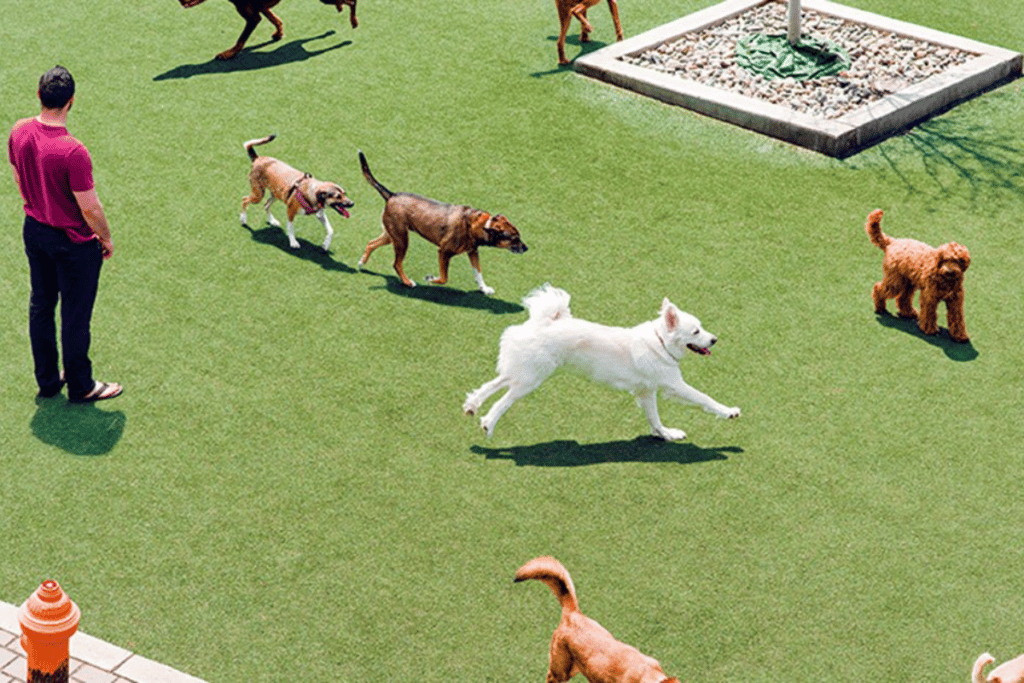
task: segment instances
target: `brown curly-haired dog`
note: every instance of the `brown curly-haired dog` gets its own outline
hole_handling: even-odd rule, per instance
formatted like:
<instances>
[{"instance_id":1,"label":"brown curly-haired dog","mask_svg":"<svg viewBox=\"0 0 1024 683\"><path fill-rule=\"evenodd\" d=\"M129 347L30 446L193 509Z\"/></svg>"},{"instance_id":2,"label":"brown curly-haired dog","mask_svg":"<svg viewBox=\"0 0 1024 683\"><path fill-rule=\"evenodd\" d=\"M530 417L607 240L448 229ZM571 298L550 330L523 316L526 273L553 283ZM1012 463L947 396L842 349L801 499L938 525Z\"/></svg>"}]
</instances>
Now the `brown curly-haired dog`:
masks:
<instances>
[{"instance_id":1,"label":"brown curly-haired dog","mask_svg":"<svg viewBox=\"0 0 1024 683\"><path fill-rule=\"evenodd\" d=\"M950 242L935 248L916 240L907 238L893 238L883 233L880 225L883 211L879 209L869 214L865 228L872 242L885 252L883 264L884 279L873 286L873 297L876 314L887 314L886 301L895 297L899 315L905 318L916 318L920 329L925 335L937 334L937 306L940 301L946 301L948 329L952 340L966 343L969 339L964 320L964 274L970 264L970 255L967 248L955 242ZM920 316L911 303L916 289L921 289Z\"/></svg>"}]
</instances>

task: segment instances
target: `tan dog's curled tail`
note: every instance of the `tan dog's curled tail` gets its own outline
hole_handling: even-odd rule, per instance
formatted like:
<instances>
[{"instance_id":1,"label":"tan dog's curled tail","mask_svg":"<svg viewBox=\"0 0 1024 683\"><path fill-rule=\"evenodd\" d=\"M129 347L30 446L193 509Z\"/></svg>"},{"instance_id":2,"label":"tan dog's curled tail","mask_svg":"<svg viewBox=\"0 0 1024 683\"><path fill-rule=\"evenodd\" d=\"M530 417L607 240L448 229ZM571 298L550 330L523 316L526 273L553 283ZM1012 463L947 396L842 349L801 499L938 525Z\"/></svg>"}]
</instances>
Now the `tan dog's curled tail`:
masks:
<instances>
[{"instance_id":1,"label":"tan dog's curled tail","mask_svg":"<svg viewBox=\"0 0 1024 683\"><path fill-rule=\"evenodd\" d=\"M986 666L994 662L994 657L987 652L980 655L974 664L972 672L972 683L986 683L984 677L983 671Z\"/></svg>"},{"instance_id":2,"label":"tan dog's curled tail","mask_svg":"<svg viewBox=\"0 0 1024 683\"><path fill-rule=\"evenodd\" d=\"M247 152L251 161L255 161L259 156L253 149L254 146L265 144L275 139L277 134L271 134L271 135L261 138L250 140L243 143L243 147Z\"/></svg>"},{"instance_id":3,"label":"tan dog's curled tail","mask_svg":"<svg viewBox=\"0 0 1024 683\"><path fill-rule=\"evenodd\" d=\"M574 587L569 573L559 561L549 556L542 556L534 559L523 565L515 574L514 583L533 579L541 581L548 586L559 601L563 613L572 613L580 611Z\"/></svg>"},{"instance_id":4,"label":"tan dog's curled tail","mask_svg":"<svg viewBox=\"0 0 1024 683\"><path fill-rule=\"evenodd\" d=\"M371 186L379 192L385 201L391 198L394 194L375 179L370 170L366 158L360 149L358 154L362 171L364 177Z\"/></svg>"},{"instance_id":5,"label":"tan dog's curled tail","mask_svg":"<svg viewBox=\"0 0 1024 683\"><path fill-rule=\"evenodd\" d=\"M882 209L877 209L869 214L865 228L871 242L884 251L893 240L881 230L881 220L883 213Z\"/></svg>"}]
</instances>

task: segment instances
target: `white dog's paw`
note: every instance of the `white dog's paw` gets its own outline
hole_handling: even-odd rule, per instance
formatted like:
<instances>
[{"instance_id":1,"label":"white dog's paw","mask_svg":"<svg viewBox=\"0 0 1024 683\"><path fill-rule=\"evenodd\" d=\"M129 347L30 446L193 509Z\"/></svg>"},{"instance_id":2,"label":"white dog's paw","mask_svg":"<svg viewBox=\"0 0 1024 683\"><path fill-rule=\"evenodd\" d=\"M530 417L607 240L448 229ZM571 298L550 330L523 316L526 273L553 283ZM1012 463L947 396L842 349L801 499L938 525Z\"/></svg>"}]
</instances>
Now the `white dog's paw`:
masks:
<instances>
[{"instance_id":1,"label":"white dog's paw","mask_svg":"<svg viewBox=\"0 0 1024 683\"><path fill-rule=\"evenodd\" d=\"M291 249L299 249L301 245L298 241L294 239L290 239L289 244Z\"/></svg>"},{"instance_id":2,"label":"white dog's paw","mask_svg":"<svg viewBox=\"0 0 1024 683\"><path fill-rule=\"evenodd\" d=\"M652 431L653 435L666 441L678 441L686 439L686 434L683 430L663 427L658 431Z\"/></svg>"},{"instance_id":3,"label":"white dog's paw","mask_svg":"<svg viewBox=\"0 0 1024 683\"><path fill-rule=\"evenodd\" d=\"M364 258L360 258L356 265L357 270L361 271L366 261Z\"/></svg>"},{"instance_id":4,"label":"white dog's paw","mask_svg":"<svg viewBox=\"0 0 1024 683\"><path fill-rule=\"evenodd\" d=\"M240 221L243 226L248 224L247 223L247 212L243 211L240 215Z\"/></svg>"},{"instance_id":5,"label":"white dog's paw","mask_svg":"<svg viewBox=\"0 0 1024 683\"><path fill-rule=\"evenodd\" d=\"M279 221L271 214L268 214L267 220L270 225L274 227L280 227L281 225Z\"/></svg>"},{"instance_id":6,"label":"white dog's paw","mask_svg":"<svg viewBox=\"0 0 1024 683\"><path fill-rule=\"evenodd\" d=\"M485 433L487 438L491 438L494 430L494 425L489 423L486 419L486 416L480 420L480 425Z\"/></svg>"},{"instance_id":7,"label":"white dog's paw","mask_svg":"<svg viewBox=\"0 0 1024 683\"><path fill-rule=\"evenodd\" d=\"M479 291L488 296L492 295L496 292L491 286L484 285L479 288Z\"/></svg>"},{"instance_id":8,"label":"white dog's paw","mask_svg":"<svg viewBox=\"0 0 1024 683\"><path fill-rule=\"evenodd\" d=\"M474 416L479 407L479 403L471 400L470 398L467 398L462 407L465 415Z\"/></svg>"},{"instance_id":9,"label":"white dog's paw","mask_svg":"<svg viewBox=\"0 0 1024 683\"><path fill-rule=\"evenodd\" d=\"M726 419L732 419L740 417L741 411L739 407L733 407L728 409L720 416Z\"/></svg>"}]
</instances>

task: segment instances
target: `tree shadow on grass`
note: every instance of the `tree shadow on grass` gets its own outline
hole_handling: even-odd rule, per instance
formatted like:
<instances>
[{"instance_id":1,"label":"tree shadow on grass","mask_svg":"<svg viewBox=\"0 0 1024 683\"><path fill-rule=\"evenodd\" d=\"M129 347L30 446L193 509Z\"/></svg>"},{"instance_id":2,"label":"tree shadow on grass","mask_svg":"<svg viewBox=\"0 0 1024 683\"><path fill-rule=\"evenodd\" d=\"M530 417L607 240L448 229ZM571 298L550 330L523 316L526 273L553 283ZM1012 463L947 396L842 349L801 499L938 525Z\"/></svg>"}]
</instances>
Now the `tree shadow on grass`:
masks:
<instances>
[{"instance_id":1,"label":"tree shadow on grass","mask_svg":"<svg viewBox=\"0 0 1024 683\"><path fill-rule=\"evenodd\" d=\"M576 56L571 58L573 60L591 53L606 46L608 44L600 41L591 40L585 43L580 43L578 33L574 36L567 36L566 43L566 47L572 46L580 48L579 52ZM573 73L573 66L571 65L558 65L554 68L547 70L530 73L530 77L537 78L566 72ZM557 43L558 35L552 35L547 38L550 42ZM557 52L553 52L551 59L557 63Z\"/></svg>"},{"instance_id":2,"label":"tree shadow on grass","mask_svg":"<svg viewBox=\"0 0 1024 683\"><path fill-rule=\"evenodd\" d=\"M927 342L939 348L952 360L959 362L973 361L979 356L979 352L970 341L963 343L957 342L948 336L947 328L940 328L940 333L935 335L926 335L920 331L916 320L887 314L876 314L876 318L882 326L902 331Z\"/></svg>"},{"instance_id":3,"label":"tree shadow on grass","mask_svg":"<svg viewBox=\"0 0 1024 683\"><path fill-rule=\"evenodd\" d=\"M560 440L526 446L516 446L500 448L489 448L477 445L470 447L472 452L483 455L487 459L511 459L517 466L558 467L572 467L611 463L635 462L691 464L729 459L726 453L742 453L743 449L739 447L701 447L691 443L666 442L651 436L643 436L630 441L619 441L591 444L582 444L572 440Z\"/></svg>"},{"instance_id":4,"label":"tree shadow on grass","mask_svg":"<svg viewBox=\"0 0 1024 683\"><path fill-rule=\"evenodd\" d=\"M249 231L253 241L262 244L274 247L291 256L317 264L324 270L351 273L357 272L354 268L332 258L332 252L326 252L321 249L320 245L316 245L302 238L296 238L300 244L300 249L292 249L283 228L268 225L264 228L254 229L247 225L242 226Z\"/></svg>"},{"instance_id":5,"label":"tree shadow on grass","mask_svg":"<svg viewBox=\"0 0 1024 683\"><path fill-rule=\"evenodd\" d=\"M122 437L127 419L123 412L101 410L95 403L73 404L62 398L38 398L36 411L30 423L33 434L42 442L56 447L70 454L82 456L96 456L108 454Z\"/></svg>"},{"instance_id":6,"label":"tree shadow on grass","mask_svg":"<svg viewBox=\"0 0 1024 683\"><path fill-rule=\"evenodd\" d=\"M893 172L911 192L943 197L962 197L974 204L986 202L990 198L1008 193L1024 197L1024 146L1015 131L987 127L977 122L977 117L950 114L923 122L901 136L913 153L910 157L919 159L932 187L920 186L912 178L920 174L900 167L904 162L891 152L892 148L883 145L879 146L880 153Z\"/></svg>"},{"instance_id":7,"label":"tree shadow on grass","mask_svg":"<svg viewBox=\"0 0 1024 683\"><path fill-rule=\"evenodd\" d=\"M478 290L464 291L441 285L419 284L415 287L409 287L403 284L397 276L379 273L364 268L360 272L382 278L385 282L375 289L385 289L394 294L410 299L420 300L442 305L489 311L498 315L521 312L525 310L520 304L505 301L484 294Z\"/></svg>"},{"instance_id":8,"label":"tree shadow on grass","mask_svg":"<svg viewBox=\"0 0 1024 683\"><path fill-rule=\"evenodd\" d=\"M280 45L277 49L264 53L255 51L276 41L268 41L245 49L231 60L219 60L215 58L199 64L182 64L154 77L153 81L190 78L194 76L258 70L303 61L352 44L351 39L319 50L307 50L304 44L331 36L336 31L330 30L320 35L291 41Z\"/></svg>"}]
</instances>

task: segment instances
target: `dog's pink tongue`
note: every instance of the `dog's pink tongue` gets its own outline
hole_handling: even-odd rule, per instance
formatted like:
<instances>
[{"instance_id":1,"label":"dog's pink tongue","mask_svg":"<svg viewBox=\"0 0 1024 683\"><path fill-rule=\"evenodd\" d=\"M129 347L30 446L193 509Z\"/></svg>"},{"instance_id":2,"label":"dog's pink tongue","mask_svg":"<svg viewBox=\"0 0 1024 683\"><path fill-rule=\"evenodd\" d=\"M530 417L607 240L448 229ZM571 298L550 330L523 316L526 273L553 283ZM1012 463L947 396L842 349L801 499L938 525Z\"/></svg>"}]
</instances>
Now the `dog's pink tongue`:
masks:
<instances>
[{"instance_id":1,"label":"dog's pink tongue","mask_svg":"<svg viewBox=\"0 0 1024 683\"><path fill-rule=\"evenodd\" d=\"M338 211L346 218L349 218L350 216L349 212L343 207L338 207Z\"/></svg>"}]
</instances>

